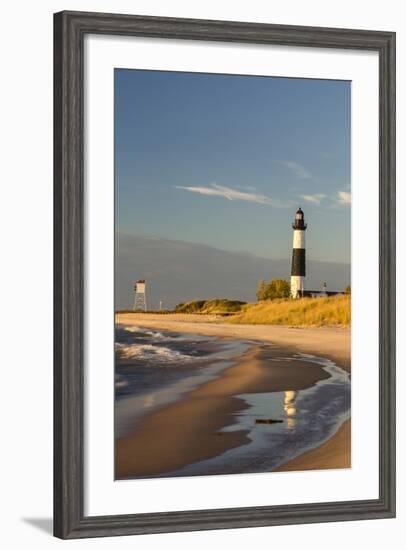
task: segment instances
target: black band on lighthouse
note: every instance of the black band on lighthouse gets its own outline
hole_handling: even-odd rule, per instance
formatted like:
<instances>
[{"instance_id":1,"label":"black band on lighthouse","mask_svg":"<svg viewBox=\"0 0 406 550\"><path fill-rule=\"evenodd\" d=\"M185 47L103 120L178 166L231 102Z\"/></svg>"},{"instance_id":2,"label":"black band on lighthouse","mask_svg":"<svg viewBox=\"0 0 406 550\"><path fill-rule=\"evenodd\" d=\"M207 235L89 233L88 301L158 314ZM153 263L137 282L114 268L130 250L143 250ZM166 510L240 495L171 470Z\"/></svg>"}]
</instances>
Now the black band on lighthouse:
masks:
<instances>
[{"instance_id":1,"label":"black band on lighthouse","mask_svg":"<svg viewBox=\"0 0 406 550\"><path fill-rule=\"evenodd\" d=\"M305 266L305 249L293 249L292 255L292 259L291 276L301 276L306 277Z\"/></svg>"}]
</instances>

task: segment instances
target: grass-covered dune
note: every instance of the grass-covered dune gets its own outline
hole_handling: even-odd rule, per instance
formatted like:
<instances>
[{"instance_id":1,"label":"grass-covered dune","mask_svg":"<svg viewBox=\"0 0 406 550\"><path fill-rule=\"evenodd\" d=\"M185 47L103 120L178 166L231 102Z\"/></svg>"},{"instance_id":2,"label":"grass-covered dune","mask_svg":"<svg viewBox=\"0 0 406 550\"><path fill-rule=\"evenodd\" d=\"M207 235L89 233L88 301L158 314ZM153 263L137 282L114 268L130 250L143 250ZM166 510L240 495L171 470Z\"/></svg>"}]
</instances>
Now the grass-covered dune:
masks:
<instances>
[{"instance_id":1,"label":"grass-covered dune","mask_svg":"<svg viewBox=\"0 0 406 550\"><path fill-rule=\"evenodd\" d=\"M175 309L175 313L191 313L214 314L229 314L239 312L246 303L241 301L224 299L213 299L211 300L197 300L186 303L178 304Z\"/></svg>"},{"instance_id":2,"label":"grass-covered dune","mask_svg":"<svg viewBox=\"0 0 406 550\"><path fill-rule=\"evenodd\" d=\"M272 300L262 301L256 304L248 304L243 306L240 312L230 317L226 322L242 324L264 324L298 326L343 326L348 327L351 323L351 297L348 295L343 295L324 298L306 298L295 300L287 299Z\"/></svg>"}]
</instances>

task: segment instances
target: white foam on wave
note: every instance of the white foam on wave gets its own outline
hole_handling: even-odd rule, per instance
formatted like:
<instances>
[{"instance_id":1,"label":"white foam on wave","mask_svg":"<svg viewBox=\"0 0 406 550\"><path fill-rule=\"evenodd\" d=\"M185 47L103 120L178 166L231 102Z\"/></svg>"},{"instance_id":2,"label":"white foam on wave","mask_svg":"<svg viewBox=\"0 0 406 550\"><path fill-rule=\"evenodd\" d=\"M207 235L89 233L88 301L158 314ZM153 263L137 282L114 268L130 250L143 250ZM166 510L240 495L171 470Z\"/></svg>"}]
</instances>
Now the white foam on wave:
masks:
<instances>
[{"instance_id":1,"label":"white foam on wave","mask_svg":"<svg viewBox=\"0 0 406 550\"><path fill-rule=\"evenodd\" d=\"M163 333L157 331L147 330L137 326L128 326L124 327L125 332L135 333L139 333L144 334L147 336L152 337L158 339L164 339L165 337Z\"/></svg>"},{"instance_id":2,"label":"white foam on wave","mask_svg":"<svg viewBox=\"0 0 406 550\"><path fill-rule=\"evenodd\" d=\"M115 348L121 358L126 359L138 359L159 361L161 363L174 363L183 362L181 363L196 361L197 357L187 355L175 350L165 347L148 344L128 344L116 343Z\"/></svg>"},{"instance_id":3,"label":"white foam on wave","mask_svg":"<svg viewBox=\"0 0 406 550\"><path fill-rule=\"evenodd\" d=\"M134 333L138 333L144 335L149 338L155 341L174 341L178 342L189 341L191 338L184 337L179 335L171 336L158 331L149 330L141 327L135 326L125 326L124 329L127 332Z\"/></svg>"},{"instance_id":4,"label":"white foam on wave","mask_svg":"<svg viewBox=\"0 0 406 550\"><path fill-rule=\"evenodd\" d=\"M121 389L127 387L128 387L128 382L124 377L117 374L115 376L115 388L117 389Z\"/></svg>"},{"instance_id":5,"label":"white foam on wave","mask_svg":"<svg viewBox=\"0 0 406 550\"><path fill-rule=\"evenodd\" d=\"M137 332L141 332L141 328L137 326L128 326L124 327L124 331L136 333Z\"/></svg>"}]
</instances>

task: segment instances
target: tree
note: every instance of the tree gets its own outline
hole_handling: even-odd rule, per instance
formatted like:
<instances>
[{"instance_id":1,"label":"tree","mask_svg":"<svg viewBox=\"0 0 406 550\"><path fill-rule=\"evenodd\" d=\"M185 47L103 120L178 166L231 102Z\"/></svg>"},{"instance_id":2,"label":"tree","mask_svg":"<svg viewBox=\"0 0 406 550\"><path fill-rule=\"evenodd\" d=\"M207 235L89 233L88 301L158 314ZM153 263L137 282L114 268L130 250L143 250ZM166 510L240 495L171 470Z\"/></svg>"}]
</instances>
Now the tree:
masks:
<instances>
[{"instance_id":1,"label":"tree","mask_svg":"<svg viewBox=\"0 0 406 550\"><path fill-rule=\"evenodd\" d=\"M269 282L262 280L258 283L257 296L258 301L267 300L272 300L280 298L286 298L290 297L290 284L286 280L280 279L274 279Z\"/></svg>"},{"instance_id":2,"label":"tree","mask_svg":"<svg viewBox=\"0 0 406 550\"><path fill-rule=\"evenodd\" d=\"M261 279L258 284L256 295L257 296L257 300L260 301L266 299L265 297L266 291L266 283L264 279Z\"/></svg>"}]
</instances>

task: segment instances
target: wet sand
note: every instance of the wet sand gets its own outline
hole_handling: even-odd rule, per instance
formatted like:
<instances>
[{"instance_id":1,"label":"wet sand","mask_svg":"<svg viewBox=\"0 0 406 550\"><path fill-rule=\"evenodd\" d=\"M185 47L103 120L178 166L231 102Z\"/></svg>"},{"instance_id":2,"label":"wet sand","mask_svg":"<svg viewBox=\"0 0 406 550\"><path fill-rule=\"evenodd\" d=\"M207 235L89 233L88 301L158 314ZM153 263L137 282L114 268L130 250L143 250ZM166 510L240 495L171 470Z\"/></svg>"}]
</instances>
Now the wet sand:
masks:
<instances>
[{"instance_id":1,"label":"wet sand","mask_svg":"<svg viewBox=\"0 0 406 550\"><path fill-rule=\"evenodd\" d=\"M116 479L162 475L192 463L210 458L230 449L249 443L247 432L218 432L221 428L233 422L232 415L246 407L243 401L233 397L237 394L305 389L313 385L318 380L328 377L321 367L307 362L295 361L294 364L274 360L278 357L291 355L297 351L329 358L348 371L350 370L350 331L345 329L299 329L259 325L232 325L192 321L174 319L169 315L121 314L115 319L118 323L222 337L253 340L253 346L239 359L237 364L225 370L220 377L204 384L186 395L183 399L144 418L130 435L116 441ZM333 437L317 448L307 452L283 465L279 470L297 470L331 468L347 468L350 464L351 434L350 422L346 422ZM274 346L262 346L267 342L273 342Z\"/></svg>"}]
</instances>

